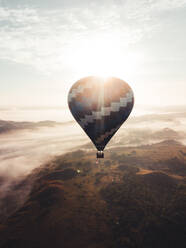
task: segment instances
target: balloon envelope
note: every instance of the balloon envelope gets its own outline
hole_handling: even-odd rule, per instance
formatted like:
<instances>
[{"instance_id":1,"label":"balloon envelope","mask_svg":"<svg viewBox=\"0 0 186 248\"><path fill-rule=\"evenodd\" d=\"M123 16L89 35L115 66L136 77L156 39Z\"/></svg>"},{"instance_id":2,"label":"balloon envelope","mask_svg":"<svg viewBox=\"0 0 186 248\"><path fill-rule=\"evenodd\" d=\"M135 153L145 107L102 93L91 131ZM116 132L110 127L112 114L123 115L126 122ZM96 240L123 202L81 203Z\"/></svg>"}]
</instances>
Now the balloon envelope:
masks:
<instances>
[{"instance_id":1,"label":"balloon envelope","mask_svg":"<svg viewBox=\"0 0 186 248\"><path fill-rule=\"evenodd\" d=\"M75 119L83 129L90 138L96 147L98 151L103 151L106 145L122 124L129 116L133 107L134 101L133 91L128 84L124 81L113 77L105 79L91 76L81 79L74 84L71 88L69 92L68 99L68 104L71 112Z\"/></svg>"}]
</instances>

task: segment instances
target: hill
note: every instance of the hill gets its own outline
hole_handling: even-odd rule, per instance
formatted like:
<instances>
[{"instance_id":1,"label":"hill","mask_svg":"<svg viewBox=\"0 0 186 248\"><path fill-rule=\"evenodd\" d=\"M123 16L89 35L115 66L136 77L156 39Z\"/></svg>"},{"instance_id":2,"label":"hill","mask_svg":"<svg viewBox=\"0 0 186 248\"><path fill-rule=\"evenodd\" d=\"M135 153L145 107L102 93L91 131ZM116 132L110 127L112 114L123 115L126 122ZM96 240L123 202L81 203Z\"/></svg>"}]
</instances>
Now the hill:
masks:
<instances>
[{"instance_id":1,"label":"hill","mask_svg":"<svg viewBox=\"0 0 186 248\"><path fill-rule=\"evenodd\" d=\"M20 122L10 121L0 120L0 134L7 133L7 132L19 130L24 129L22 130L29 129L34 129L42 127L53 127L59 125L69 124L69 122L65 123L62 123L53 121L49 121L31 122Z\"/></svg>"},{"instance_id":2,"label":"hill","mask_svg":"<svg viewBox=\"0 0 186 248\"><path fill-rule=\"evenodd\" d=\"M32 178L32 184L30 192L21 207L20 207L0 224L0 248L27 248L55 247L72 248L76 247L105 248L176 248L174 247L185 248L186 238L186 147L176 141L168 140L156 144L137 147L113 148L105 152L105 159L96 164L95 152L82 150L60 156L40 168L35 170L28 178ZM24 179L24 185L26 188L28 180Z\"/></svg>"}]
</instances>

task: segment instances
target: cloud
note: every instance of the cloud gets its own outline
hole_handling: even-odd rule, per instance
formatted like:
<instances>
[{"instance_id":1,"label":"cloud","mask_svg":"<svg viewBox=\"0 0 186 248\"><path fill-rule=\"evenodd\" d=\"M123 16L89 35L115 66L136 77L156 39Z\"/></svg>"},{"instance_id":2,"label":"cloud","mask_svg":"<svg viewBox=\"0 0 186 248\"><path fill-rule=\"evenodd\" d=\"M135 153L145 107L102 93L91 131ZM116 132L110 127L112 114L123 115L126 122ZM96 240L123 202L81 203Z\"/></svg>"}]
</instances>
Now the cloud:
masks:
<instances>
[{"instance_id":1,"label":"cloud","mask_svg":"<svg viewBox=\"0 0 186 248\"><path fill-rule=\"evenodd\" d=\"M159 24L153 19L155 15L162 11L170 10L185 6L186 1L182 0L178 1L163 0L155 1L144 0L140 1L107 1L100 4L96 1L89 6L83 2L80 9L77 3L73 2L69 5L63 0L64 8L54 9L34 8L32 4L30 7L15 8L7 7L0 7L0 59L4 59L32 66L45 73L60 71L65 73L69 71L73 71L73 63L71 63L74 57L74 53L78 49L78 45L88 44L93 37L106 36L109 38L113 33L118 36L122 44L126 46L138 42L147 33L151 32L157 28Z\"/></svg>"},{"instance_id":2,"label":"cloud","mask_svg":"<svg viewBox=\"0 0 186 248\"><path fill-rule=\"evenodd\" d=\"M98 11L95 9L86 9L80 10L76 8L62 11L58 10L46 11L40 11L36 9L8 9L0 8L0 20L1 24L0 35L0 46L1 52L0 59L7 59L19 63L21 63L33 66L42 71L47 72L51 71L68 69L67 61L73 57L71 52L77 44L86 41L91 36L99 35L99 33L108 33L112 30L119 30L122 34L123 38L127 44L137 39L141 34L139 29L130 30L126 25L120 26L120 13L107 9L107 12L102 8Z\"/></svg>"}]
</instances>

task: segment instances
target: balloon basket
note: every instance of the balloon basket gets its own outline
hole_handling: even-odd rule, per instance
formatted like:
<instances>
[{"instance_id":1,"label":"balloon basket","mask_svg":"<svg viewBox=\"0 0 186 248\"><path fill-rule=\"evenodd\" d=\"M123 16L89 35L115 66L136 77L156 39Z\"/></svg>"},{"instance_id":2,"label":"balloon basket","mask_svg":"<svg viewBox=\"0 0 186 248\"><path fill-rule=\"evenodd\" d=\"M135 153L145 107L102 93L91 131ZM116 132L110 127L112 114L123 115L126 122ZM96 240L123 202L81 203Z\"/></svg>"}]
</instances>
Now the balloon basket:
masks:
<instances>
[{"instance_id":1,"label":"balloon basket","mask_svg":"<svg viewBox=\"0 0 186 248\"><path fill-rule=\"evenodd\" d=\"M98 151L97 154L97 159L102 158L104 158L104 152L102 151Z\"/></svg>"}]
</instances>

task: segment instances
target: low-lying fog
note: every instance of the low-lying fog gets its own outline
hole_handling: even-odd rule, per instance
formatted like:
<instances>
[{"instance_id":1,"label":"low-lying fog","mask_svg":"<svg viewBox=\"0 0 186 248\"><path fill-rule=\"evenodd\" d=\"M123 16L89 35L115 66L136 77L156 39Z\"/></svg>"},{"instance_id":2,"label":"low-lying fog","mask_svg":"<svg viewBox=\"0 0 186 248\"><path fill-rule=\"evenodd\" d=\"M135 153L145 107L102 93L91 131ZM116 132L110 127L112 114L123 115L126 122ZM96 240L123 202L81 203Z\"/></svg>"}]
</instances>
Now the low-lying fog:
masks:
<instances>
[{"instance_id":1,"label":"low-lying fog","mask_svg":"<svg viewBox=\"0 0 186 248\"><path fill-rule=\"evenodd\" d=\"M20 122L25 121L38 122L36 121L50 120L60 122L50 126L39 126L35 128L21 129L14 129L4 132L0 132L0 186L0 204L1 214L4 210L6 214L6 197L10 193L13 186L31 172L35 168L49 160L54 156L60 154L77 149L89 142L88 137L83 132L79 125L74 122L72 117L67 109L53 108L34 108L0 108L0 119ZM168 139L173 139L181 142L186 143L186 112L183 107L178 108L166 109L155 109L151 108L137 111L137 107L133 114L119 130L108 147L117 146L136 146L144 144L149 144L159 142ZM15 125L19 126L19 122Z\"/></svg>"}]
</instances>

